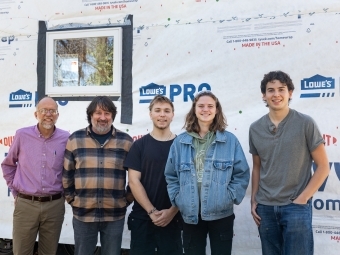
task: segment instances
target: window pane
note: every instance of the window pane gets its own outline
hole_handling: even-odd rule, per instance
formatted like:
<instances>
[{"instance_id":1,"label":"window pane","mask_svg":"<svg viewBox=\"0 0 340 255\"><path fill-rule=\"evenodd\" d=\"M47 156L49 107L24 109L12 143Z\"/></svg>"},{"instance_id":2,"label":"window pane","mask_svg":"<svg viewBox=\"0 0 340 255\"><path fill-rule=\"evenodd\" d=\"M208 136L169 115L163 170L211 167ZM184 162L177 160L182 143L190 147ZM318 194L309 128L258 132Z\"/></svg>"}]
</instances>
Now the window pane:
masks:
<instances>
[{"instance_id":1,"label":"window pane","mask_svg":"<svg viewBox=\"0 0 340 255\"><path fill-rule=\"evenodd\" d=\"M54 39L54 51L55 56L54 60L53 77L53 87L80 86L112 86L114 78L113 72L114 68L114 54L113 56L114 48L114 36L109 36L105 37L93 37L70 39Z\"/></svg>"}]
</instances>

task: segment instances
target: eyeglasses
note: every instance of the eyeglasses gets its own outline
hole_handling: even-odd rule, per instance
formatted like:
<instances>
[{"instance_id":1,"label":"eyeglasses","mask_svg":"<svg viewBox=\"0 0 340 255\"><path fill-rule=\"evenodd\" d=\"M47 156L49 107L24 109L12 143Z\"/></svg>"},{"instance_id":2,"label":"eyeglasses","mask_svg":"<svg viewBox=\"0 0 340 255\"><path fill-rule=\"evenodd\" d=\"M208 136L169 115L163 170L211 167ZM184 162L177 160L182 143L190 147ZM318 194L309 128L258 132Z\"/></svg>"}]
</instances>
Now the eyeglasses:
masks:
<instances>
[{"instance_id":1,"label":"eyeglasses","mask_svg":"<svg viewBox=\"0 0 340 255\"><path fill-rule=\"evenodd\" d=\"M45 114L50 113L51 115L55 115L58 114L58 110L54 109L47 109L43 108L39 110L38 111L38 112L45 115Z\"/></svg>"}]
</instances>

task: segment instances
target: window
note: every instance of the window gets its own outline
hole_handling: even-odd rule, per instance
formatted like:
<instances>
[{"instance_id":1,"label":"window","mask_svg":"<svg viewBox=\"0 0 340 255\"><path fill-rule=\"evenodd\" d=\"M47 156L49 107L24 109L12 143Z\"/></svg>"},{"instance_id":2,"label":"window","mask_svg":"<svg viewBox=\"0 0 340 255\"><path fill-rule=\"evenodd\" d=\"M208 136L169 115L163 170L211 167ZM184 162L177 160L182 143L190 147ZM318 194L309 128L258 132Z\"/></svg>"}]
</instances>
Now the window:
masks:
<instances>
[{"instance_id":1,"label":"window","mask_svg":"<svg viewBox=\"0 0 340 255\"><path fill-rule=\"evenodd\" d=\"M57 97L71 97L104 95L113 96L121 96L122 76L122 27L114 27L110 28L79 30L55 31L46 33L46 82L45 80L46 95Z\"/></svg>"}]
</instances>

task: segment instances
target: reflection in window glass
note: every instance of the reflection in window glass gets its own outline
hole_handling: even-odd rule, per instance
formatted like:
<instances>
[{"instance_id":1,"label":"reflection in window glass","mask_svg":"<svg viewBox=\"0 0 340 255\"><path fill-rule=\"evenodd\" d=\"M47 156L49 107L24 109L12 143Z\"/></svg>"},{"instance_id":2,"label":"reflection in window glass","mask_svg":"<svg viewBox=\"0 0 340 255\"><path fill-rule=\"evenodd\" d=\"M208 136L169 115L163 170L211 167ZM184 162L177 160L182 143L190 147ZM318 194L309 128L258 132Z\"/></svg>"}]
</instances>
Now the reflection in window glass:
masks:
<instances>
[{"instance_id":1,"label":"reflection in window glass","mask_svg":"<svg viewBox=\"0 0 340 255\"><path fill-rule=\"evenodd\" d=\"M80 86L112 86L114 77L113 73L114 67L114 36L108 36L106 37L92 37L76 39L54 39L54 51L55 56L54 60L53 77L53 87Z\"/></svg>"}]
</instances>

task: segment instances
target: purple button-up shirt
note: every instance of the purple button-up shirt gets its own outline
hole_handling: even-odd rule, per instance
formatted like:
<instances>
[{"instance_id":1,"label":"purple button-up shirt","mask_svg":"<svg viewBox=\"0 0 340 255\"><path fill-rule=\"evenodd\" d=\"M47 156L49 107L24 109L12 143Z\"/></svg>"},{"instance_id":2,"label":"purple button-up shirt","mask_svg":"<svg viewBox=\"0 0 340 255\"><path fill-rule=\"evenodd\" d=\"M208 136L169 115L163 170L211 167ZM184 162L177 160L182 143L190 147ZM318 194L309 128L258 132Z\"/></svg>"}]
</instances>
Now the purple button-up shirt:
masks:
<instances>
[{"instance_id":1,"label":"purple button-up shirt","mask_svg":"<svg viewBox=\"0 0 340 255\"><path fill-rule=\"evenodd\" d=\"M14 197L19 193L27 194L37 196L43 196L56 194L63 192L62 181L62 177L64 154L69 132L56 128L52 136L46 139L41 135L36 125L17 130L13 142L5 159L1 164L4 178Z\"/></svg>"}]
</instances>

